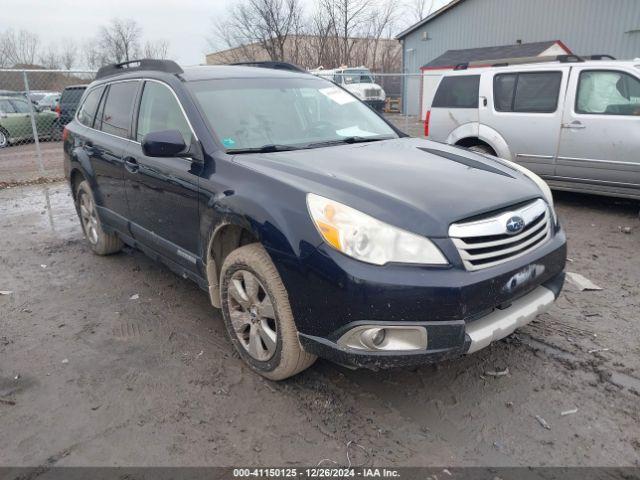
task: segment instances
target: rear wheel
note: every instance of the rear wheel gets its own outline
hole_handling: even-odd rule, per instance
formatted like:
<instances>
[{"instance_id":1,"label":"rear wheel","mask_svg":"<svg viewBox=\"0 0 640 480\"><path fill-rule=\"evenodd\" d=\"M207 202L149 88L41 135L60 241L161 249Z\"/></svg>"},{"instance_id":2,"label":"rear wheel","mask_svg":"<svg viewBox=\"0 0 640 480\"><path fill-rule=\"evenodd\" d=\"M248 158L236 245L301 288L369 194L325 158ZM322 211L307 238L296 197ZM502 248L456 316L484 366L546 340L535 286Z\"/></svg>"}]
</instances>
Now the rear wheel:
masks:
<instances>
[{"instance_id":1,"label":"rear wheel","mask_svg":"<svg viewBox=\"0 0 640 480\"><path fill-rule=\"evenodd\" d=\"M312 365L316 357L305 352L300 345L286 290L276 269L268 254L260 244L255 243L238 248L227 257L223 265L221 275L221 294L222 310L226 329L232 343L245 362L256 372L271 380L283 380L298 373Z\"/></svg>"},{"instance_id":2,"label":"rear wheel","mask_svg":"<svg viewBox=\"0 0 640 480\"><path fill-rule=\"evenodd\" d=\"M470 150L478 153L491 155L493 156L497 156L495 151L490 147L487 145L482 144L478 144L468 147L469 151Z\"/></svg>"},{"instance_id":3,"label":"rear wheel","mask_svg":"<svg viewBox=\"0 0 640 480\"><path fill-rule=\"evenodd\" d=\"M98 215L94 198L92 191L86 179L78 185L76 192L76 208L78 212L85 237L94 253L101 255L108 255L120 251L123 245L120 239L113 233L108 233L104 231Z\"/></svg>"}]
</instances>

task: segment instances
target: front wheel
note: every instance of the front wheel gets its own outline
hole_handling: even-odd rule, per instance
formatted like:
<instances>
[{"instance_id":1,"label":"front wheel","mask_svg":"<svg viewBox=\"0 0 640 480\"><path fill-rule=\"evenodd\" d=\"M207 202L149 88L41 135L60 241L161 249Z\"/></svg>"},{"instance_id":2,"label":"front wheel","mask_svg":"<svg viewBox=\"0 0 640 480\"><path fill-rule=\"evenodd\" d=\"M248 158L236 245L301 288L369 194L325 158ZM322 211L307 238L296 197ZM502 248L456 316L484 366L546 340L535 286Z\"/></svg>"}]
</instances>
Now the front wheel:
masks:
<instances>
[{"instance_id":1,"label":"front wheel","mask_svg":"<svg viewBox=\"0 0 640 480\"><path fill-rule=\"evenodd\" d=\"M5 148L9 146L9 138L8 134L4 129L0 128L0 149Z\"/></svg>"},{"instance_id":2,"label":"front wheel","mask_svg":"<svg viewBox=\"0 0 640 480\"><path fill-rule=\"evenodd\" d=\"M113 233L109 233L105 232L99 219L93 194L88 182L85 180L78 185L75 198L77 211L80 219L84 234L93 252L99 255L108 255L120 251L123 245L121 240Z\"/></svg>"},{"instance_id":3,"label":"front wheel","mask_svg":"<svg viewBox=\"0 0 640 480\"><path fill-rule=\"evenodd\" d=\"M260 244L256 243L238 248L229 255L224 262L221 273L221 291L222 311L226 329L232 343L242 358L254 371L271 380L283 380L300 372L313 364L317 357L304 351L301 347L285 287L270 257Z\"/></svg>"}]
</instances>

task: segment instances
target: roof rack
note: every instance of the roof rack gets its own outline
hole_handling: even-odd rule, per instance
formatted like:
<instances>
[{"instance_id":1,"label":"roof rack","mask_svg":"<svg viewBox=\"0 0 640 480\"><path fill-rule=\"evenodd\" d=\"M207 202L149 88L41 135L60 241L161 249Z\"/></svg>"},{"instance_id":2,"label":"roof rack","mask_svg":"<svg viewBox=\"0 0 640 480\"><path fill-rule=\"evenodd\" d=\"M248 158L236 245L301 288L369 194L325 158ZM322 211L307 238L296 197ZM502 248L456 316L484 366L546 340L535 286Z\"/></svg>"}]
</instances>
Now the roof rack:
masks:
<instances>
[{"instance_id":1,"label":"roof rack","mask_svg":"<svg viewBox=\"0 0 640 480\"><path fill-rule=\"evenodd\" d=\"M229 64L235 66L247 66L263 68L267 68L279 70L283 70L301 72L307 73L307 71L291 63L279 61L249 61L245 62L240 62Z\"/></svg>"},{"instance_id":2,"label":"roof rack","mask_svg":"<svg viewBox=\"0 0 640 480\"><path fill-rule=\"evenodd\" d=\"M99 69L96 75L96 79L98 79L117 74L125 73L129 71L141 71L146 70L157 71L175 74L179 74L183 73L182 68L175 62L171 60L145 59L140 59L103 66Z\"/></svg>"}]
</instances>

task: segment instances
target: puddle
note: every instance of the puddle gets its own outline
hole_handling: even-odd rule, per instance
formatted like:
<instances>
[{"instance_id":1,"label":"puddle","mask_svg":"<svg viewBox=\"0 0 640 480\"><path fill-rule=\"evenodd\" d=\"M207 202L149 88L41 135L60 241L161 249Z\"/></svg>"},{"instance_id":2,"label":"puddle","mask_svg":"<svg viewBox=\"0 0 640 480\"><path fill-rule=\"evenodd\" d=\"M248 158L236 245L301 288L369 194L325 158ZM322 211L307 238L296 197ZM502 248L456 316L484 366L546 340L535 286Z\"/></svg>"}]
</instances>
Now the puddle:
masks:
<instances>
[{"instance_id":1,"label":"puddle","mask_svg":"<svg viewBox=\"0 0 640 480\"><path fill-rule=\"evenodd\" d=\"M81 233L79 223L68 186L64 183L10 188L0 190L0 228L6 232L13 232L17 235L39 233L48 233L64 239L73 238Z\"/></svg>"}]
</instances>

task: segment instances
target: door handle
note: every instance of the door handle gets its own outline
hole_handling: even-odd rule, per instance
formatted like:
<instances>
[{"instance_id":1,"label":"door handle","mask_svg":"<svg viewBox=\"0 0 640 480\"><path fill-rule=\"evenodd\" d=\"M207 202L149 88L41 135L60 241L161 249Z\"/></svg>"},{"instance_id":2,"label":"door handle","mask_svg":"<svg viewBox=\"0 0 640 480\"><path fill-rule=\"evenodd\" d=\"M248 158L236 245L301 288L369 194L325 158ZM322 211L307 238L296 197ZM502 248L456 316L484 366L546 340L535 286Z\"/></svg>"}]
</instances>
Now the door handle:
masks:
<instances>
[{"instance_id":1,"label":"door handle","mask_svg":"<svg viewBox=\"0 0 640 480\"><path fill-rule=\"evenodd\" d=\"M128 171L132 173L136 173L139 169L139 164L135 158L131 157L127 157L124 159L124 163L125 167Z\"/></svg>"},{"instance_id":2,"label":"door handle","mask_svg":"<svg viewBox=\"0 0 640 480\"><path fill-rule=\"evenodd\" d=\"M562 124L562 128L569 129L585 129L586 127L581 122L577 121L572 121L574 122Z\"/></svg>"}]
</instances>

